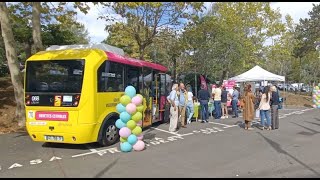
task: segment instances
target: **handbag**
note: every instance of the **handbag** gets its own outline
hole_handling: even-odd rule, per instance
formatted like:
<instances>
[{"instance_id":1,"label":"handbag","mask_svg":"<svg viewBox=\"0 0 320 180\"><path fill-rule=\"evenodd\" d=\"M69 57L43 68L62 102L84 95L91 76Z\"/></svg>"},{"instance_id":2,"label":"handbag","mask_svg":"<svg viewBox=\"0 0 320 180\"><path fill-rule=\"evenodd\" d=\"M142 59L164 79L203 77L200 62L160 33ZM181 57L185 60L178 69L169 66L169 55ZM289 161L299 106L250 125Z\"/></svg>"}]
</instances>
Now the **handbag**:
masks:
<instances>
[{"instance_id":1,"label":"handbag","mask_svg":"<svg viewBox=\"0 0 320 180\"><path fill-rule=\"evenodd\" d=\"M255 117L258 118L260 118L260 110L258 109L256 109L255 113Z\"/></svg>"}]
</instances>

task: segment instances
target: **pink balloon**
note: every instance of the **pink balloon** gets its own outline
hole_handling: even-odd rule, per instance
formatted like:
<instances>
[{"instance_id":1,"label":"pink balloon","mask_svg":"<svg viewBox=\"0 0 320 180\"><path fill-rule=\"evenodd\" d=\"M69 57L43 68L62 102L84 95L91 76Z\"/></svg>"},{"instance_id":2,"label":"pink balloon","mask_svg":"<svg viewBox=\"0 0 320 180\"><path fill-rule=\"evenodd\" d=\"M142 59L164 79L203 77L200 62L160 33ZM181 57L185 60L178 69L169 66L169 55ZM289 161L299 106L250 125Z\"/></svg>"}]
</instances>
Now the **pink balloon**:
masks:
<instances>
[{"instance_id":1,"label":"pink balloon","mask_svg":"<svg viewBox=\"0 0 320 180\"><path fill-rule=\"evenodd\" d=\"M141 135L137 136L138 140L142 140L143 138L143 134L139 134Z\"/></svg>"},{"instance_id":2,"label":"pink balloon","mask_svg":"<svg viewBox=\"0 0 320 180\"><path fill-rule=\"evenodd\" d=\"M126 111L130 114L134 114L136 111L136 105L132 103L129 103L126 107Z\"/></svg>"},{"instance_id":3,"label":"pink balloon","mask_svg":"<svg viewBox=\"0 0 320 180\"><path fill-rule=\"evenodd\" d=\"M126 127L122 127L119 132L119 135L122 137L126 138L131 135L131 130L130 129Z\"/></svg>"},{"instance_id":4,"label":"pink balloon","mask_svg":"<svg viewBox=\"0 0 320 180\"><path fill-rule=\"evenodd\" d=\"M320 103L320 100L318 100L318 103Z\"/></svg>"},{"instance_id":5,"label":"pink balloon","mask_svg":"<svg viewBox=\"0 0 320 180\"><path fill-rule=\"evenodd\" d=\"M318 96L314 95L313 94L313 98L316 98Z\"/></svg>"},{"instance_id":6,"label":"pink balloon","mask_svg":"<svg viewBox=\"0 0 320 180\"><path fill-rule=\"evenodd\" d=\"M317 108L317 106L315 105L313 105L313 108Z\"/></svg>"},{"instance_id":7,"label":"pink balloon","mask_svg":"<svg viewBox=\"0 0 320 180\"><path fill-rule=\"evenodd\" d=\"M132 98L132 103L138 106L138 105L142 104L142 98L140 96L136 96Z\"/></svg>"},{"instance_id":8,"label":"pink balloon","mask_svg":"<svg viewBox=\"0 0 320 180\"><path fill-rule=\"evenodd\" d=\"M136 124L141 127L142 125L142 120L141 120Z\"/></svg>"},{"instance_id":9,"label":"pink balloon","mask_svg":"<svg viewBox=\"0 0 320 180\"><path fill-rule=\"evenodd\" d=\"M142 140L138 140L133 146L133 149L136 151L140 151L144 150L145 146L145 144Z\"/></svg>"}]
</instances>

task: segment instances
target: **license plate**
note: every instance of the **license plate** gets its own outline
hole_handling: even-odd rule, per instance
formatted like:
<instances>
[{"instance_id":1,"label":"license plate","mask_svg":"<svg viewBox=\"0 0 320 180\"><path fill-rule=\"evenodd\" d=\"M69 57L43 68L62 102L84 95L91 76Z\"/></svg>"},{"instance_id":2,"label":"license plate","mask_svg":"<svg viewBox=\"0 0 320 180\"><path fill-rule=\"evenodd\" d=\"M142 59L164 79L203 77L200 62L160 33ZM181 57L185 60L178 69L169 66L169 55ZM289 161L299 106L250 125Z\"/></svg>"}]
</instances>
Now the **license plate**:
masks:
<instances>
[{"instance_id":1,"label":"license plate","mask_svg":"<svg viewBox=\"0 0 320 180\"><path fill-rule=\"evenodd\" d=\"M56 141L63 142L64 140L63 136L55 136L45 135L45 140L48 141Z\"/></svg>"}]
</instances>

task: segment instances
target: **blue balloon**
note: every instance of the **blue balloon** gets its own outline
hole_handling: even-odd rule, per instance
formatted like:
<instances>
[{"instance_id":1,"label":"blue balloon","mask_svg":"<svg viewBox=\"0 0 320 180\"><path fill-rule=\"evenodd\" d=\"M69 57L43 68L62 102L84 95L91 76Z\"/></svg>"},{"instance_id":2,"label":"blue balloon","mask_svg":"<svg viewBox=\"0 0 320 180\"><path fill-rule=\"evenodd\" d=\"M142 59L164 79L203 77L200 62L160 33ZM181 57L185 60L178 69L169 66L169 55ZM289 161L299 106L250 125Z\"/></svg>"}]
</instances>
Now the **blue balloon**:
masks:
<instances>
[{"instance_id":1,"label":"blue balloon","mask_svg":"<svg viewBox=\"0 0 320 180\"><path fill-rule=\"evenodd\" d=\"M133 134L132 134L127 138L127 142L131 144L132 145L134 145L138 140L137 136Z\"/></svg>"},{"instance_id":2,"label":"blue balloon","mask_svg":"<svg viewBox=\"0 0 320 180\"><path fill-rule=\"evenodd\" d=\"M126 107L124 106L120 103L116 106L116 108L117 112L121 113L126 111Z\"/></svg>"},{"instance_id":3,"label":"blue balloon","mask_svg":"<svg viewBox=\"0 0 320 180\"><path fill-rule=\"evenodd\" d=\"M125 123L126 123L131 119L131 115L127 112L126 111L121 113L120 114L120 119Z\"/></svg>"},{"instance_id":4,"label":"blue balloon","mask_svg":"<svg viewBox=\"0 0 320 180\"><path fill-rule=\"evenodd\" d=\"M134 98L132 97L136 96L136 89L132 86L127 86L125 89L125 94L129 96L130 98Z\"/></svg>"},{"instance_id":5,"label":"blue balloon","mask_svg":"<svg viewBox=\"0 0 320 180\"><path fill-rule=\"evenodd\" d=\"M130 152L132 149L132 145L130 143L126 142L120 144L120 148L122 152Z\"/></svg>"},{"instance_id":6,"label":"blue balloon","mask_svg":"<svg viewBox=\"0 0 320 180\"><path fill-rule=\"evenodd\" d=\"M120 119L118 119L115 124L118 129L121 129L122 127L126 127L126 124Z\"/></svg>"}]
</instances>

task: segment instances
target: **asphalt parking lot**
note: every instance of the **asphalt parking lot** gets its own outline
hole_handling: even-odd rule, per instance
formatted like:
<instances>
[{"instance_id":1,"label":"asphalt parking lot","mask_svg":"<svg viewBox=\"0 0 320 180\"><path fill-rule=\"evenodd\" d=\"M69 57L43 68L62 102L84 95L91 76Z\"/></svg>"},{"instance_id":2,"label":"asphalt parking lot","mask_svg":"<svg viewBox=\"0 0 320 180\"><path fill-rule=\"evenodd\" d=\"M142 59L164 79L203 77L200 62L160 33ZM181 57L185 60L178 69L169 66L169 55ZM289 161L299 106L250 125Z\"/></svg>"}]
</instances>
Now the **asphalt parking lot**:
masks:
<instances>
[{"instance_id":1,"label":"asphalt parking lot","mask_svg":"<svg viewBox=\"0 0 320 180\"><path fill-rule=\"evenodd\" d=\"M280 129L272 131L262 131L256 127L253 131L245 131L242 127L242 118L217 120L211 119L209 123L193 122L184 129L180 129L176 134L168 131L168 124L163 124L152 127L144 131L144 140L147 145L145 150L141 152L122 153L119 149L119 143L109 147L99 147L95 144L76 145L58 144L46 144L34 142L25 134L9 134L0 136L1 145L0 150L1 155L0 166L0 177L243 177L320 177L320 155L318 151L320 147L319 135L320 131L320 111L316 109L288 107L280 111Z\"/></svg>"}]
</instances>

